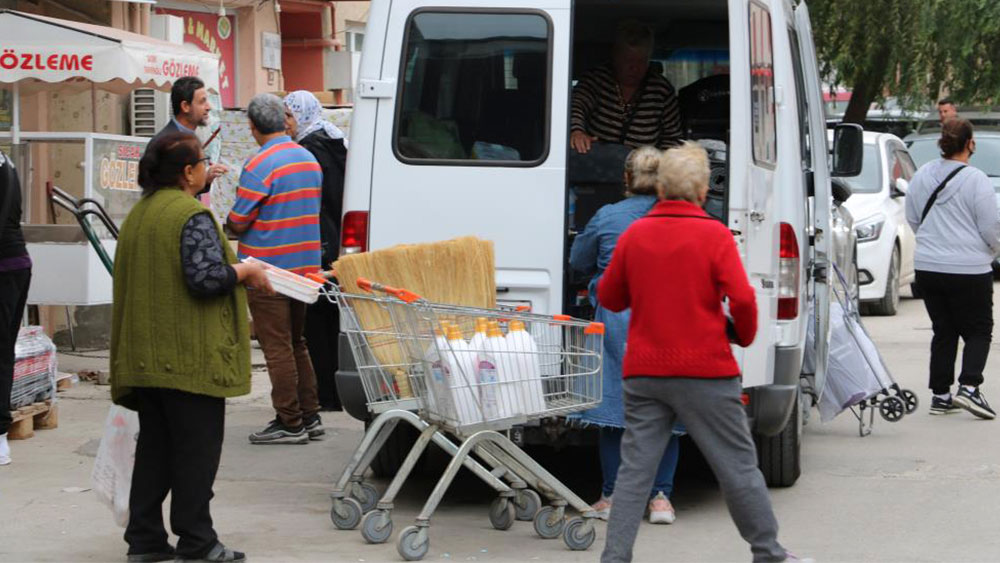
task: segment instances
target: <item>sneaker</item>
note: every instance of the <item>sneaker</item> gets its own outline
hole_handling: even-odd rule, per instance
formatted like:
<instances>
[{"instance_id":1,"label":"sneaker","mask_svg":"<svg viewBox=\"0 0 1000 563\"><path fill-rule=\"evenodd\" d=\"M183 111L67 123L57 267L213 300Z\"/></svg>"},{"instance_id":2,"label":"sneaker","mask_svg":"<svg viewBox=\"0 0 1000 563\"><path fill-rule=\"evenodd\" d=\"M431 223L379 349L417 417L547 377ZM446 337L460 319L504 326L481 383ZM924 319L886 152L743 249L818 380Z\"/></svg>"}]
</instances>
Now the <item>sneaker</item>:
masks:
<instances>
[{"instance_id":1,"label":"sneaker","mask_svg":"<svg viewBox=\"0 0 1000 563\"><path fill-rule=\"evenodd\" d=\"M991 408L977 386L970 391L966 386L962 385L959 390L955 395L953 399L954 404L968 411L979 418L990 420L994 419L996 415L995 411Z\"/></svg>"},{"instance_id":2,"label":"sneaker","mask_svg":"<svg viewBox=\"0 0 1000 563\"><path fill-rule=\"evenodd\" d=\"M310 440L321 440L325 434L325 430L322 424L321 418L317 413L312 416L304 419L304 426Z\"/></svg>"},{"instance_id":3,"label":"sneaker","mask_svg":"<svg viewBox=\"0 0 1000 563\"><path fill-rule=\"evenodd\" d=\"M784 559L784 563L815 563L815 560L811 558L801 558L790 552L786 551L786 558Z\"/></svg>"},{"instance_id":4,"label":"sneaker","mask_svg":"<svg viewBox=\"0 0 1000 563\"><path fill-rule=\"evenodd\" d=\"M962 409L954 404L954 400L950 397L947 399L943 399L936 397L932 397L931 401L930 412L931 415L939 415L956 413L961 411Z\"/></svg>"},{"instance_id":5,"label":"sneaker","mask_svg":"<svg viewBox=\"0 0 1000 563\"><path fill-rule=\"evenodd\" d=\"M597 518L607 521L608 520L612 504L611 498L602 495L600 499L591 506L591 509L597 513Z\"/></svg>"},{"instance_id":6,"label":"sneaker","mask_svg":"<svg viewBox=\"0 0 1000 563\"><path fill-rule=\"evenodd\" d=\"M11 463L10 447L8 442L7 433L3 433L5 434L0 434L0 466L6 465Z\"/></svg>"},{"instance_id":7,"label":"sneaker","mask_svg":"<svg viewBox=\"0 0 1000 563\"><path fill-rule=\"evenodd\" d=\"M661 490L648 504L649 520L650 524L672 524L676 519L676 513L670 502Z\"/></svg>"},{"instance_id":8,"label":"sneaker","mask_svg":"<svg viewBox=\"0 0 1000 563\"><path fill-rule=\"evenodd\" d=\"M179 557L175 561L193 561L217 563L241 563L247 560L244 552L235 551L226 547L218 541L215 546L203 557L199 559L187 559Z\"/></svg>"},{"instance_id":9,"label":"sneaker","mask_svg":"<svg viewBox=\"0 0 1000 563\"><path fill-rule=\"evenodd\" d=\"M263 430L254 433L249 436L250 442L254 444L304 444L309 442L309 436L303 424L296 428L290 428L281 423L279 419L275 419L268 424Z\"/></svg>"}]
</instances>

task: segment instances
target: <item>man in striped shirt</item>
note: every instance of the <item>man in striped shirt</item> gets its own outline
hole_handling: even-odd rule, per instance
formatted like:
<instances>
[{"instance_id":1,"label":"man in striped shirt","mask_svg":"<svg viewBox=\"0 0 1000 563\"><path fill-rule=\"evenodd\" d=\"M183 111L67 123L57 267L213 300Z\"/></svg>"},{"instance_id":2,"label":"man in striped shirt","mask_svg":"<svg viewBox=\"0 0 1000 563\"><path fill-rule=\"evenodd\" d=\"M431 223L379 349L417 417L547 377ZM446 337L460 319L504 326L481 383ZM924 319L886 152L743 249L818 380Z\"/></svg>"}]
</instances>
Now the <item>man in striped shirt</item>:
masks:
<instances>
[{"instance_id":1,"label":"man in striped shirt","mask_svg":"<svg viewBox=\"0 0 1000 563\"><path fill-rule=\"evenodd\" d=\"M682 136L681 118L675 90L665 77L651 70L649 63L653 48L653 34L650 28L632 20L625 20L618 25L611 63L592 69L581 77L572 94L570 144L578 153L588 153L593 141L621 144L631 147L650 145L663 149L679 144Z\"/></svg>"},{"instance_id":2,"label":"man in striped shirt","mask_svg":"<svg viewBox=\"0 0 1000 563\"><path fill-rule=\"evenodd\" d=\"M240 179L236 202L226 222L230 230L240 235L238 254L240 259L250 256L299 274L314 272L320 269L320 239L319 218L322 176L321 167L311 153L294 142L285 133L285 110L281 99L271 94L260 94L251 100L247 108L252 134L262 149L245 164ZM248 298L256 335L265 356L272 385L272 400L277 416L266 428L250 435L251 443L307 443L310 438L317 439L324 433L320 419L316 378L303 335L306 309L304 303L279 295L267 296L250 288Z\"/></svg>"}]
</instances>

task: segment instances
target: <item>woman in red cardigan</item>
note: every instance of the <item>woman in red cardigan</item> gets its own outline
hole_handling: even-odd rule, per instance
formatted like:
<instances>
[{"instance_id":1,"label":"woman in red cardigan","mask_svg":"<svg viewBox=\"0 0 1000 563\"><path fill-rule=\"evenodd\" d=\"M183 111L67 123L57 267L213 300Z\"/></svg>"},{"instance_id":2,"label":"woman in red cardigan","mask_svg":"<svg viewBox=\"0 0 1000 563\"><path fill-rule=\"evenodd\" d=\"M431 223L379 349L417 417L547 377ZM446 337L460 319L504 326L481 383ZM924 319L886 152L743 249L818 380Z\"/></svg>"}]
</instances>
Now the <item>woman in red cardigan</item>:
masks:
<instances>
[{"instance_id":1,"label":"woman in red cardigan","mask_svg":"<svg viewBox=\"0 0 1000 563\"><path fill-rule=\"evenodd\" d=\"M728 299L738 345L746 347L754 340L757 324L756 300L729 229L701 210L708 191L709 166L705 150L692 142L665 152L659 168L658 203L624 232L597 289L600 303L612 312L632 308L623 370L626 428L621 447L622 459L601 562L631 561L634 541L657 466L676 421L682 420L717 476L732 517L744 539L750 543L754 562L794 560L777 541L777 525L764 479L757 467L756 453L741 400L740 372L727 336L723 299Z\"/></svg>"}]
</instances>

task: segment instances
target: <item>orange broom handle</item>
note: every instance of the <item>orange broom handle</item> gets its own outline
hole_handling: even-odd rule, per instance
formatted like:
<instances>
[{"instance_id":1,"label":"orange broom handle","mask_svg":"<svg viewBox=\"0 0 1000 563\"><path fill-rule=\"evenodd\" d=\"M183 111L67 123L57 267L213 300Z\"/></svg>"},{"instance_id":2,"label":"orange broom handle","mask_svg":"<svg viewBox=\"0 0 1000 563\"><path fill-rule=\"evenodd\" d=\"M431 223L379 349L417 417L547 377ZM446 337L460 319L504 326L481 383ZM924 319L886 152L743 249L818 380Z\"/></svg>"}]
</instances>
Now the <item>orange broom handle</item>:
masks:
<instances>
[{"instance_id":1,"label":"orange broom handle","mask_svg":"<svg viewBox=\"0 0 1000 563\"><path fill-rule=\"evenodd\" d=\"M378 292L387 294L395 297L406 303L412 303L421 300L422 297L408 290L404 289L396 288L375 282L362 277L357 278L357 284L360 289L370 292Z\"/></svg>"}]
</instances>

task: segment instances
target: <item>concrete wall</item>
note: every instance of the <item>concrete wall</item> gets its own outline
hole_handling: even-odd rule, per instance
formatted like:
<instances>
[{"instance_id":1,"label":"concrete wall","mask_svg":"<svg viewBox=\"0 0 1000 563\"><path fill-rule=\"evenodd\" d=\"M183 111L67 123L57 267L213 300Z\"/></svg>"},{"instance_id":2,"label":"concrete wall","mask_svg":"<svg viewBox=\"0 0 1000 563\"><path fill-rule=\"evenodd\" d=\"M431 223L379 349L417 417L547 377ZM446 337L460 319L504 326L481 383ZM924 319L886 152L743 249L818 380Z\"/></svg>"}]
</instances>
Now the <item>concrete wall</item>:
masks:
<instances>
[{"instance_id":1,"label":"concrete wall","mask_svg":"<svg viewBox=\"0 0 1000 563\"><path fill-rule=\"evenodd\" d=\"M259 93L281 91L285 88L280 71L265 71L262 67L262 32L279 33L278 21L273 10L273 2L267 2L258 10L253 7L237 9L237 24L238 44L237 65L239 72L238 104L245 106L253 96Z\"/></svg>"}]
</instances>

